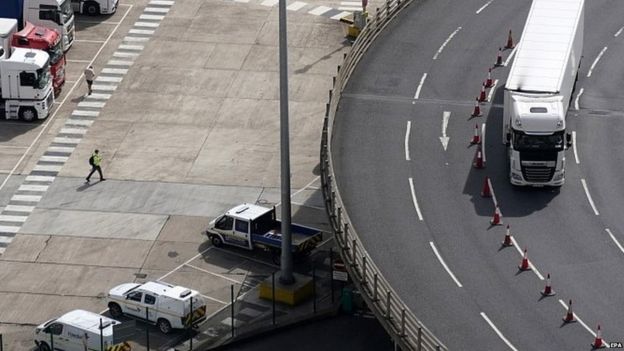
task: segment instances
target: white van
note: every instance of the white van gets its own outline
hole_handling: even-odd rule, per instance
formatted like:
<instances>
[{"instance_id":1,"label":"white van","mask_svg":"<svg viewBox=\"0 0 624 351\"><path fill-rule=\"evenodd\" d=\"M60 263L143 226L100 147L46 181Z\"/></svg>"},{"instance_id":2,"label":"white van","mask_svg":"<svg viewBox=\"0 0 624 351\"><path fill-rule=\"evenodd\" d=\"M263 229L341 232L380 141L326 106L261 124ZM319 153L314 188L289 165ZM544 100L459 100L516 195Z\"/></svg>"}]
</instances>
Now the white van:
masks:
<instances>
[{"instance_id":1,"label":"white van","mask_svg":"<svg viewBox=\"0 0 624 351\"><path fill-rule=\"evenodd\" d=\"M83 310L75 310L65 314L58 318L49 320L35 328L34 341L40 351L50 351L52 340L53 342L54 350L75 351L100 351L102 340L104 349L113 345L113 325L121 324L120 322L95 313Z\"/></svg>"},{"instance_id":2,"label":"white van","mask_svg":"<svg viewBox=\"0 0 624 351\"><path fill-rule=\"evenodd\" d=\"M167 334L174 328L182 329L197 325L206 319L206 304L199 292L183 287L173 285L158 281L141 284L133 283L125 283L111 289L108 295L108 305L111 315L116 318L124 314L155 324L163 334Z\"/></svg>"}]
</instances>

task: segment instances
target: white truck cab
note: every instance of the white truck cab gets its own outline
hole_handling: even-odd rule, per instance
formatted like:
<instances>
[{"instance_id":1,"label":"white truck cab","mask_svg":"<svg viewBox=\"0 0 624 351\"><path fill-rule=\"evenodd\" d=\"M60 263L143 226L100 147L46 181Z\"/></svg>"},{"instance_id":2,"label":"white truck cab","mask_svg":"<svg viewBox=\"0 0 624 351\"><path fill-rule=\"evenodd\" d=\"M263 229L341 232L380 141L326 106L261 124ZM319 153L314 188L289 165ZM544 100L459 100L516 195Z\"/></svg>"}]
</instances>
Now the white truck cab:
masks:
<instances>
[{"instance_id":1,"label":"white truck cab","mask_svg":"<svg viewBox=\"0 0 624 351\"><path fill-rule=\"evenodd\" d=\"M54 350L75 351L94 350L100 350L101 344L106 348L113 345L113 326L121 323L113 319L91 312L83 310L75 310L65 314L58 318L52 319L45 322L35 328L34 339L37 346L40 351L50 351L52 343L54 344Z\"/></svg>"},{"instance_id":2,"label":"white truck cab","mask_svg":"<svg viewBox=\"0 0 624 351\"><path fill-rule=\"evenodd\" d=\"M197 325L206 319L206 303L197 291L179 286L175 286L159 281L155 281L142 284L132 283L126 283L115 287L108 292L108 306L112 317L118 317L124 314L152 323L156 324L160 331L165 334L169 333L173 328L182 329Z\"/></svg>"},{"instance_id":3,"label":"white truck cab","mask_svg":"<svg viewBox=\"0 0 624 351\"><path fill-rule=\"evenodd\" d=\"M70 0L23 0L23 20L31 23L37 25L56 30L62 35L62 43L63 51L67 51L73 45L75 34L75 17L71 5Z\"/></svg>"},{"instance_id":4,"label":"white truck cab","mask_svg":"<svg viewBox=\"0 0 624 351\"><path fill-rule=\"evenodd\" d=\"M115 13L118 6L119 0L71 0L72 11L93 16L102 14L106 15Z\"/></svg>"}]
</instances>

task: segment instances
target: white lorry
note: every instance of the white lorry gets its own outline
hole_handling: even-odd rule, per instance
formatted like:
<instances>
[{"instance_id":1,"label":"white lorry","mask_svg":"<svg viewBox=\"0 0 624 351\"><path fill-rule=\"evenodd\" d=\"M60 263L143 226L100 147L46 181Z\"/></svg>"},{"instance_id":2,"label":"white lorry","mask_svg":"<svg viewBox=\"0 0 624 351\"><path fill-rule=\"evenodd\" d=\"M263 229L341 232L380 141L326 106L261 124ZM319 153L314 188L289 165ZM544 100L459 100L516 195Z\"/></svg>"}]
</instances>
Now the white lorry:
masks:
<instances>
[{"instance_id":1,"label":"white lorry","mask_svg":"<svg viewBox=\"0 0 624 351\"><path fill-rule=\"evenodd\" d=\"M95 350L100 350L101 346L104 346L104 350L113 345L113 326L121 323L113 319L91 312L83 310L75 310L65 314L61 317L49 320L35 328L34 340L39 351L50 351L53 343L54 350L74 351Z\"/></svg>"},{"instance_id":2,"label":"white lorry","mask_svg":"<svg viewBox=\"0 0 624 351\"><path fill-rule=\"evenodd\" d=\"M21 119L25 121L33 121L37 119L43 119L47 117L54 102L53 85L50 72L49 56L45 51L20 48L12 48L12 53L5 52L4 48L0 48L0 115L8 119Z\"/></svg>"},{"instance_id":3,"label":"white lorry","mask_svg":"<svg viewBox=\"0 0 624 351\"><path fill-rule=\"evenodd\" d=\"M108 305L111 315L116 318L124 314L155 324L163 334L167 334L174 328L180 329L192 327L206 320L206 303L197 291L178 286L174 286L160 281L155 281L142 284L132 283L125 283L111 289L108 295Z\"/></svg>"},{"instance_id":4,"label":"white lorry","mask_svg":"<svg viewBox=\"0 0 624 351\"><path fill-rule=\"evenodd\" d=\"M571 135L566 132L566 116L571 100L578 74L583 48L584 0L562 0L554 2L547 0L534 0L531 7L509 76L505 85L503 123L503 142L508 146L510 177L511 184L521 186L562 186L565 181L565 150L572 144Z\"/></svg>"},{"instance_id":5,"label":"white lorry","mask_svg":"<svg viewBox=\"0 0 624 351\"><path fill-rule=\"evenodd\" d=\"M118 6L118 0L71 0L71 4L73 11L83 14L92 15L90 16L102 14L106 15L115 13Z\"/></svg>"}]
</instances>

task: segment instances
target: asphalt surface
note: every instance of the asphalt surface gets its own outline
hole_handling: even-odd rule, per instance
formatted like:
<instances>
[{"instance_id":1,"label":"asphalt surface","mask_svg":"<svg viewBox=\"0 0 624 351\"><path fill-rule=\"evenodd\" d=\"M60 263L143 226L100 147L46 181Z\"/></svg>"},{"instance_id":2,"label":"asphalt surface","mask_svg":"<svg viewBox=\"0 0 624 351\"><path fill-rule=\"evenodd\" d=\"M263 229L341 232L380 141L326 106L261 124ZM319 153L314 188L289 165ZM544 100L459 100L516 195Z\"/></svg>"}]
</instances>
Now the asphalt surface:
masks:
<instances>
[{"instance_id":1,"label":"asphalt surface","mask_svg":"<svg viewBox=\"0 0 624 351\"><path fill-rule=\"evenodd\" d=\"M624 4L617 1L586 1L584 53L574 98L583 90L577 111L572 103L568 116L568 131L577 133L578 164L572 148L567 151L567 181L561 189L515 189L508 183L506 152L501 142L502 90L510 66L492 69L493 78L500 80L489 103L481 105L484 117L470 118L475 99L489 67L494 65L498 48L505 45L509 28L513 31L515 41L519 40L531 1L467 1L415 1L377 38L355 71L339 104L332 146L338 184L356 231L377 265L413 312L452 350L587 350L599 323L606 341L624 340L622 311L624 251L617 244L624 242L624 223L622 219L624 182L621 178L623 94L621 90L623 35L617 33L624 24ZM510 224L518 248L527 248L530 260L537 272L518 272L522 252L514 248L500 248L506 227L489 225L494 209L492 200L479 196L485 176L490 176L505 224ZM476 124L486 123L486 169L478 170L471 167L476 148L469 145ZM566 310L559 300L573 300L574 311L583 323L562 324ZM547 273L551 274L556 297L541 297ZM446 152L441 142L444 111L450 112L446 134L450 138ZM451 277L434 252L434 246L456 279ZM411 179L421 216L421 221L409 186ZM601 59L592 65L605 46ZM512 50L504 50L504 61ZM426 72L424 83L417 89Z\"/></svg>"}]
</instances>

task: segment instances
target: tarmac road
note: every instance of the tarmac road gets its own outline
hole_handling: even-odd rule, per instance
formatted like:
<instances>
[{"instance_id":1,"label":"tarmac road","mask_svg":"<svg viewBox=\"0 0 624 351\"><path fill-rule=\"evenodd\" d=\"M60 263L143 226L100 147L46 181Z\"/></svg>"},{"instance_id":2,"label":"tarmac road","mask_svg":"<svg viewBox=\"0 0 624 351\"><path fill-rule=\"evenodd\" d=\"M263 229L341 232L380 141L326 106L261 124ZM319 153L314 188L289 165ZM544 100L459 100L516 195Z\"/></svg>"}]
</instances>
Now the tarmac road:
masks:
<instances>
[{"instance_id":1,"label":"tarmac road","mask_svg":"<svg viewBox=\"0 0 624 351\"><path fill-rule=\"evenodd\" d=\"M624 3L602 0L586 2L584 54L574 99L583 88L578 111L572 103L568 116L568 130L577 134L576 151L567 151L567 183L560 189L515 189L508 183L506 154L501 142L502 88L510 66L493 69L493 78L499 82L491 94L491 101L480 106L485 117L470 119L475 99L499 48L505 45L509 28L518 41L531 1L486 1L416 1L395 20L371 47L352 77L339 105L332 148L339 187L355 229L378 265L406 304L450 349L471 350L587 350L599 323L606 341L624 340L621 303L623 294L624 233L621 168L621 118L623 106L621 83L622 34L616 35L624 23ZM517 248L500 248L506 227L489 225L494 209L492 201L479 196L485 175L490 176L505 224L510 224ZM471 164L476 149L469 144L475 127L486 123L486 170L475 170ZM573 300L574 311L583 323L562 324L569 298ZM527 248L534 272L518 272L522 249ZM546 274L550 272L556 297L541 298ZM446 151L441 142L446 114L446 136L450 137ZM511 50L504 51L503 59L508 60Z\"/></svg>"}]
</instances>

